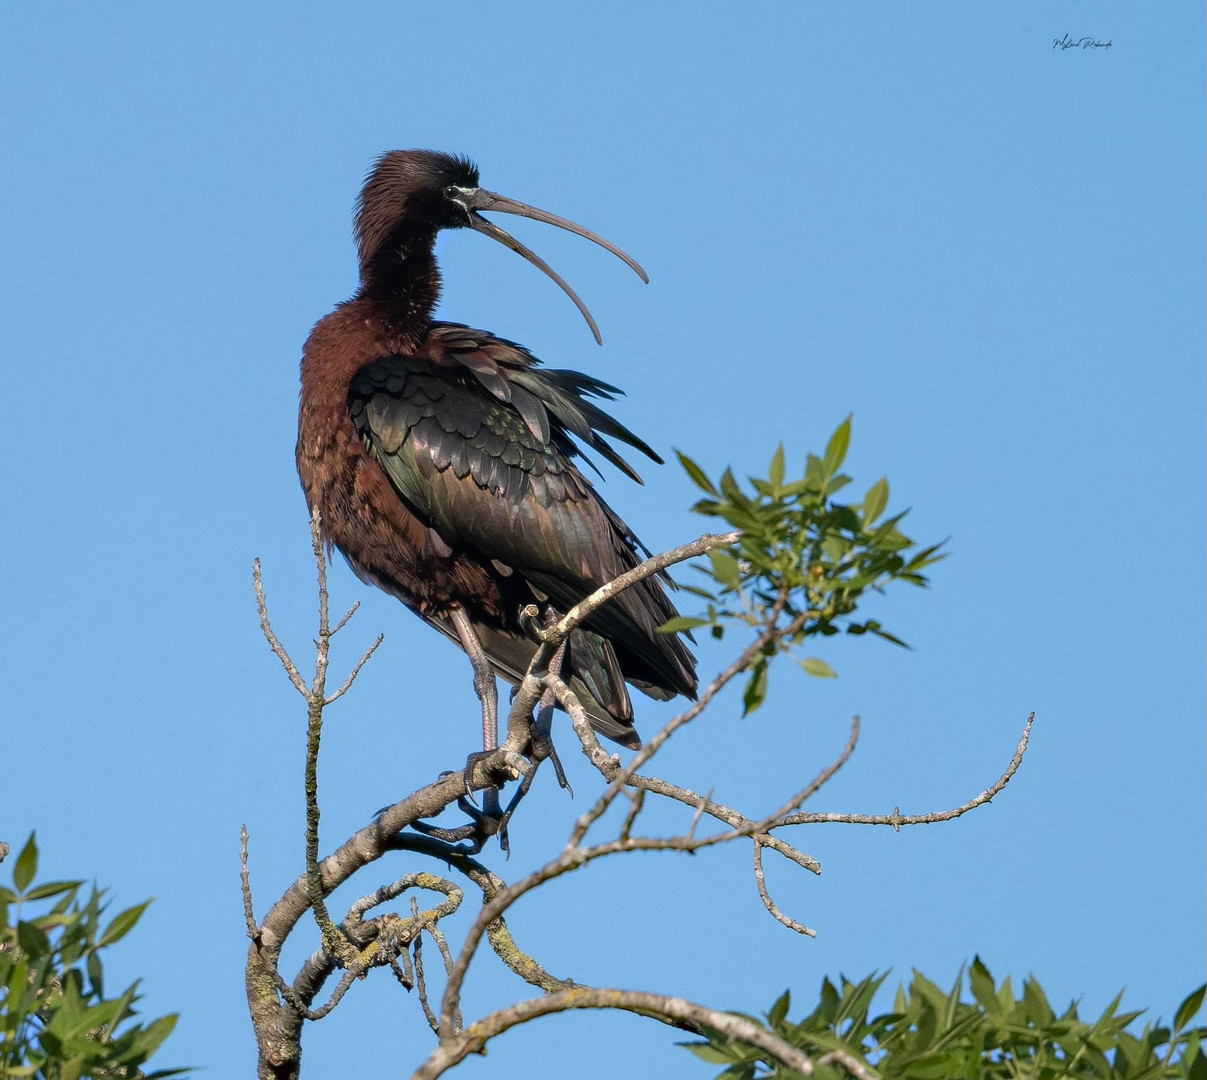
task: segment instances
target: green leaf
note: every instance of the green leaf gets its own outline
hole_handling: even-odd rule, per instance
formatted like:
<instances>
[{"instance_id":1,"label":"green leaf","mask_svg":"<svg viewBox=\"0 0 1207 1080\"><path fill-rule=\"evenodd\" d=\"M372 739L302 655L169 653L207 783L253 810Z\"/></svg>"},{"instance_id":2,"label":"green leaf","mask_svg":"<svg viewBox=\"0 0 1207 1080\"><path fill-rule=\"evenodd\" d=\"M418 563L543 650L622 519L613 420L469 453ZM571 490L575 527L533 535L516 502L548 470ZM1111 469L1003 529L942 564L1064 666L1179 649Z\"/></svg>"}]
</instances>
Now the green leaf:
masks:
<instances>
[{"instance_id":1,"label":"green leaf","mask_svg":"<svg viewBox=\"0 0 1207 1080\"><path fill-rule=\"evenodd\" d=\"M949 1080L953 1077L960 1075L960 1061L957 1055L950 1053L944 1053L924 1058L909 1065L905 1072L905 1076L914 1080Z\"/></svg>"},{"instance_id":2,"label":"green leaf","mask_svg":"<svg viewBox=\"0 0 1207 1080\"><path fill-rule=\"evenodd\" d=\"M732 505L745 509L749 507L749 500L743 495L731 469L727 468L723 473L720 479L720 486L722 495Z\"/></svg>"},{"instance_id":3,"label":"green leaf","mask_svg":"<svg viewBox=\"0 0 1207 1080\"><path fill-rule=\"evenodd\" d=\"M806 484L816 490L820 490L824 486L823 464L820 458L809 452L806 461L806 472L804 480Z\"/></svg>"},{"instance_id":4,"label":"green leaf","mask_svg":"<svg viewBox=\"0 0 1207 1080\"><path fill-rule=\"evenodd\" d=\"M832 495L852 482L852 478L845 474L839 474L831 479L827 484L825 489L827 495Z\"/></svg>"},{"instance_id":5,"label":"green leaf","mask_svg":"<svg viewBox=\"0 0 1207 1080\"><path fill-rule=\"evenodd\" d=\"M1052 1023L1055 1017L1046 995L1037 980L1032 977L1024 981L1024 1000L1030 1017L1036 1025L1042 1027Z\"/></svg>"},{"instance_id":6,"label":"green leaf","mask_svg":"<svg viewBox=\"0 0 1207 1080\"><path fill-rule=\"evenodd\" d=\"M711 625L709 620L693 617L678 616L672 618L657 628L657 632L663 634L670 634L683 631L689 631L701 627Z\"/></svg>"},{"instance_id":7,"label":"green leaf","mask_svg":"<svg viewBox=\"0 0 1207 1080\"><path fill-rule=\"evenodd\" d=\"M822 465L824 475L826 479L832 477L837 471L845 459L850 441L852 416L849 414L832 435L827 445Z\"/></svg>"},{"instance_id":8,"label":"green leaf","mask_svg":"<svg viewBox=\"0 0 1207 1080\"><path fill-rule=\"evenodd\" d=\"M754 665L751 676L745 688L743 695L743 717L748 716L758 709L763 703L765 699L768 679L767 674L768 663L766 657L761 657Z\"/></svg>"},{"instance_id":9,"label":"green leaf","mask_svg":"<svg viewBox=\"0 0 1207 1080\"><path fill-rule=\"evenodd\" d=\"M756 1069L756 1062L746 1062L733 1065L718 1074L715 1080L752 1080Z\"/></svg>"},{"instance_id":10,"label":"green leaf","mask_svg":"<svg viewBox=\"0 0 1207 1080\"><path fill-rule=\"evenodd\" d=\"M818 658L812 657L801 661L802 668L809 674L817 677L828 678L834 678L838 675L829 664Z\"/></svg>"},{"instance_id":11,"label":"green leaf","mask_svg":"<svg viewBox=\"0 0 1207 1080\"><path fill-rule=\"evenodd\" d=\"M782 441L778 446L776 451L770 463L768 477L773 488L777 490L782 486L784 480L785 472L784 451Z\"/></svg>"},{"instance_id":12,"label":"green leaf","mask_svg":"<svg viewBox=\"0 0 1207 1080\"><path fill-rule=\"evenodd\" d=\"M999 1011L999 1003L996 997L996 990L994 981L991 974L978 956L975 956L969 972L971 989L976 1000L987 1012L995 1013Z\"/></svg>"},{"instance_id":13,"label":"green leaf","mask_svg":"<svg viewBox=\"0 0 1207 1080\"><path fill-rule=\"evenodd\" d=\"M866 493L862 506L865 527L872 524L886 508L889 500L889 485L886 477L881 477Z\"/></svg>"},{"instance_id":14,"label":"green leaf","mask_svg":"<svg viewBox=\"0 0 1207 1080\"><path fill-rule=\"evenodd\" d=\"M36 843L36 833L31 833L15 864L13 878L16 889L22 894L32 881L36 873L38 857L38 851Z\"/></svg>"},{"instance_id":15,"label":"green leaf","mask_svg":"<svg viewBox=\"0 0 1207 1080\"><path fill-rule=\"evenodd\" d=\"M675 451L682 466L694 483L708 494L719 497L719 493L700 466L695 463L691 458L677 450Z\"/></svg>"},{"instance_id":16,"label":"green leaf","mask_svg":"<svg viewBox=\"0 0 1207 1080\"><path fill-rule=\"evenodd\" d=\"M778 998L769 1011L768 1018L769 1023L773 1027L783 1022L790 1007L790 992L786 989L783 994Z\"/></svg>"},{"instance_id":17,"label":"green leaf","mask_svg":"<svg viewBox=\"0 0 1207 1080\"><path fill-rule=\"evenodd\" d=\"M98 947L114 944L132 930L151 902L147 901L143 903L127 909L114 918L101 936L98 942Z\"/></svg>"},{"instance_id":18,"label":"green leaf","mask_svg":"<svg viewBox=\"0 0 1207 1080\"><path fill-rule=\"evenodd\" d=\"M86 963L86 969L91 986L91 993L99 998L103 997L103 965L98 954L94 951L89 953Z\"/></svg>"},{"instance_id":19,"label":"green leaf","mask_svg":"<svg viewBox=\"0 0 1207 1080\"><path fill-rule=\"evenodd\" d=\"M712 565L712 575L721 584L733 589L738 589L740 585L740 575L738 561L731 552L722 548L713 548L707 552Z\"/></svg>"},{"instance_id":20,"label":"green leaf","mask_svg":"<svg viewBox=\"0 0 1207 1080\"><path fill-rule=\"evenodd\" d=\"M45 931L32 922L19 921L16 930L18 943L27 960L33 963L52 952L50 940Z\"/></svg>"},{"instance_id":21,"label":"green leaf","mask_svg":"<svg viewBox=\"0 0 1207 1080\"><path fill-rule=\"evenodd\" d=\"M150 1024L142 1031L138 1041L145 1056L149 1057L175 1029L179 1014L172 1013L159 1018Z\"/></svg>"},{"instance_id":22,"label":"green leaf","mask_svg":"<svg viewBox=\"0 0 1207 1080\"><path fill-rule=\"evenodd\" d=\"M52 882L37 886L24 895L24 899L30 901L42 899L66 893L79 888L84 883L80 881L61 881L59 882Z\"/></svg>"},{"instance_id":23,"label":"green leaf","mask_svg":"<svg viewBox=\"0 0 1207 1080\"><path fill-rule=\"evenodd\" d=\"M1197 1030L1188 1042L1183 1062L1184 1076L1189 1080L1207 1080L1207 1056L1203 1052ZM1186 1062L1190 1062L1188 1068Z\"/></svg>"},{"instance_id":24,"label":"green leaf","mask_svg":"<svg viewBox=\"0 0 1207 1080\"><path fill-rule=\"evenodd\" d=\"M718 1064L729 1065L737 1060L736 1056L730 1049L716 1046L710 1043L682 1043L678 1044L687 1049L700 1059L711 1064Z\"/></svg>"},{"instance_id":25,"label":"green leaf","mask_svg":"<svg viewBox=\"0 0 1207 1080\"><path fill-rule=\"evenodd\" d=\"M1207 984L1204 984L1187 996L1179 1006L1175 1014L1174 1025L1174 1031L1179 1032L1185 1028L1199 1011L1207 994Z\"/></svg>"}]
</instances>

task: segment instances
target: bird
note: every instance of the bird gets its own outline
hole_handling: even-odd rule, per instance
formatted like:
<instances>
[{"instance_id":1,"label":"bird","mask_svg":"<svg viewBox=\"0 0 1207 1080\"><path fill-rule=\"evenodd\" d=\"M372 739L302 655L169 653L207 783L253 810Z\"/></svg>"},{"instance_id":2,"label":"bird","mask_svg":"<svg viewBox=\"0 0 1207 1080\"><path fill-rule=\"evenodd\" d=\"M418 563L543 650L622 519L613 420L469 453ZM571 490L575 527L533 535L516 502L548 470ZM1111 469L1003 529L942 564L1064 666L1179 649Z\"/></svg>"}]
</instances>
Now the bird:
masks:
<instances>
[{"instance_id":1,"label":"bird","mask_svg":"<svg viewBox=\"0 0 1207 1080\"><path fill-rule=\"evenodd\" d=\"M597 405L622 393L613 385L578 371L546 368L526 347L486 331L433 318L442 287L434 246L439 231L468 228L502 243L550 276L582 312L597 342L602 343L594 318L570 286L540 258L483 214L491 211L534 219L580 235L618 256L648 283L643 269L618 247L571 221L480 187L478 168L466 157L418 149L389 151L378 158L364 180L353 216L360 282L354 294L315 324L303 348L296 462L304 493L327 547L340 550L357 577L398 599L469 654L482 713L484 752L497 745L497 676L517 686L538 646L520 615L524 609L562 613L610 580L638 565L649 552L578 467L594 452L640 484L641 478L608 440L618 441L661 463L655 450ZM696 659L679 634L657 631L678 613L659 578L648 577L594 611L568 638L560 673L577 695L595 731L627 748L641 748L626 682L656 700L697 696Z\"/></svg>"}]
</instances>

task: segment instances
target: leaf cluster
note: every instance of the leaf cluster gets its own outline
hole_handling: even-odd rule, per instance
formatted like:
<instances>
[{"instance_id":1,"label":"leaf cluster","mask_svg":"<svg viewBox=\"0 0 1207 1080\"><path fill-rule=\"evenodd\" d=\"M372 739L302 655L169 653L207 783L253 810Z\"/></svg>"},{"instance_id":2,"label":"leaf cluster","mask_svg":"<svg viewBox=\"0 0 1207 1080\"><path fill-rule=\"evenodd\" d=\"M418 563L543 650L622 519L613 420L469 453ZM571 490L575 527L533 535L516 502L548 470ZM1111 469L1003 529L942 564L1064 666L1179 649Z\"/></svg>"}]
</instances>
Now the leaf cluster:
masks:
<instances>
[{"instance_id":1,"label":"leaf cluster","mask_svg":"<svg viewBox=\"0 0 1207 1080\"><path fill-rule=\"evenodd\" d=\"M134 1023L137 981L116 997L105 997L102 951L125 937L138 922L149 902L125 910L106 921L103 891L93 886L87 900L81 898L82 881L55 881L35 885L39 850L32 834L14 863L13 888L0 886L0 1078L35 1078L39 1080L76 1080L80 1078L153 1079L179 1075L186 1070L164 1070L146 1074L140 1070L176 1025L174 1013L147 1024Z\"/></svg>"},{"instance_id":2,"label":"leaf cluster","mask_svg":"<svg viewBox=\"0 0 1207 1080\"><path fill-rule=\"evenodd\" d=\"M924 587L928 582L923 570L943 558L941 543L920 548L899 529L907 510L885 517L890 495L888 480L883 477L869 488L860 502L840 502L834 497L852 481L841 470L851 439L851 416L834 431L822 455L807 454L803 476L787 478L783 445L776 450L765 477L750 477L745 488L728 468L715 483L696 462L682 453L677 454L687 474L706 495L692 507L695 513L723 519L742 533L736 545L712 549L706 573L711 579L710 587L683 586L708 603L705 615L672 619L659 629L666 633L707 627L719 639L734 621L759 628L775 621L792 629L775 637L753 664L745 695L745 713L753 712L765 699L769 661L779 652L795 648L812 636L873 634L898 645L906 644L875 620L854 618L860 601L868 591L882 592L894 580ZM834 677L834 669L819 657L801 659L805 672L818 677Z\"/></svg>"},{"instance_id":3,"label":"leaf cluster","mask_svg":"<svg viewBox=\"0 0 1207 1080\"><path fill-rule=\"evenodd\" d=\"M899 986L891 1012L870 1016L872 1001L888 975L871 975L856 984L841 977L839 987L824 979L818 1006L798 1023L787 1020L791 999L786 991L762 1019L752 1018L817 1061L829 1051L844 1051L887 1080L1011 1080L1015 1078L1099 1080L1207 1080L1207 1060L1202 1046L1207 1027L1190 1025L1202 1009L1206 986L1187 996L1176 1011L1172 1025L1148 1023L1137 1033L1133 1026L1142 1011L1119 1012L1121 993L1095 1021L1081 1020L1076 1001L1057 1015L1036 978L1027 978L1017 998L1008 975L999 986L978 957L967 972L970 998L964 994L964 969L948 992L915 971L909 987ZM716 1080L794 1079L799 1075L768 1058L762 1052L709 1031L707 1041L682 1044L706 1062L726 1065ZM817 1080L847 1080L852 1074L839 1064L829 1063L815 1068Z\"/></svg>"}]
</instances>

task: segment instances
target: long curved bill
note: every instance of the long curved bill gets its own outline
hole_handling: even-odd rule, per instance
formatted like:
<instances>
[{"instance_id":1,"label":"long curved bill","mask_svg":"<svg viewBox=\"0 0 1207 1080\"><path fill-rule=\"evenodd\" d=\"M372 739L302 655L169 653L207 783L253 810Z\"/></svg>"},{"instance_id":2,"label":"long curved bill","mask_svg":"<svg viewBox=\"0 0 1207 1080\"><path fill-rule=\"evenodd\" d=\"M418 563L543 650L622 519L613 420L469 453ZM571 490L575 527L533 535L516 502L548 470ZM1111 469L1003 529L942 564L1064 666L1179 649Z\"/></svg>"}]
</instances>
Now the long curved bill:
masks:
<instances>
[{"instance_id":1,"label":"long curved bill","mask_svg":"<svg viewBox=\"0 0 1207 1080\"><path fill-rule=\"evenodd\" d=\"M498 241L523 257L547 275L568 295L587 322L597 343L602 345L602 339L596 323L586 306L566 281L542 259L508 233L490 221L480 216L479 211L494 211L513 214L544 222L574 233L601 246L625 262L645 283L649 282L648 276L640 265L620 248L594 233L564 218L481 188L457 188L457 201L462 203L469 213L469 227Z\"/></svg>"}]
</instances>

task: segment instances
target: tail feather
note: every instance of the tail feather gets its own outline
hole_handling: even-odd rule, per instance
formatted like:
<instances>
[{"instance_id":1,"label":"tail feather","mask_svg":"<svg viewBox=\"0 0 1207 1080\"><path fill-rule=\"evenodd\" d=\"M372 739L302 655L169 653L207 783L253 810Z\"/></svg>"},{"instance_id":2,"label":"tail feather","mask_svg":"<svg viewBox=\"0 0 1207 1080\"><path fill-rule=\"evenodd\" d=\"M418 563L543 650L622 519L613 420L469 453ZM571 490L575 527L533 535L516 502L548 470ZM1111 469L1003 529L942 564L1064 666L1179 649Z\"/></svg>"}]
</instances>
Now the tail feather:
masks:
<instances>
[{"instance_id":1,"label":"tail feather","mask_svg":"<svg viewBox=\"0 0 1207 1080\"><path fill-rule=\"evenodd\" d=\"M599 635L580 629L572 633L568 643L566 658L566 681L582 704L593 729L603 736L631 749L640 749L642 742L634 727L632 706L620 666L610 643ZM536 651L537 645L529 638L476 621L472 625L497 675L514 686L521 682ZM437 617L428 617L428 621L456 643L457 637L450 623Z\"/></svg>"}]
</instances>

